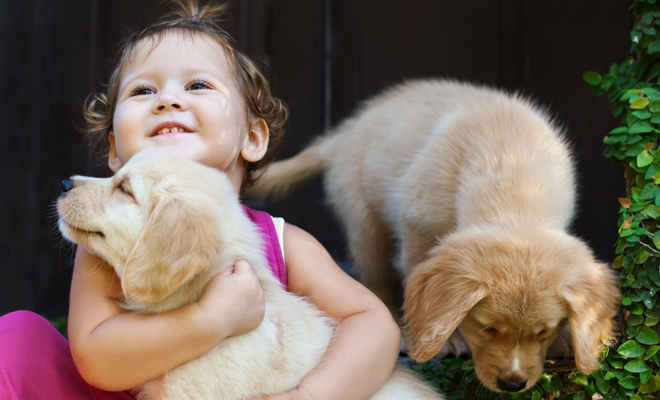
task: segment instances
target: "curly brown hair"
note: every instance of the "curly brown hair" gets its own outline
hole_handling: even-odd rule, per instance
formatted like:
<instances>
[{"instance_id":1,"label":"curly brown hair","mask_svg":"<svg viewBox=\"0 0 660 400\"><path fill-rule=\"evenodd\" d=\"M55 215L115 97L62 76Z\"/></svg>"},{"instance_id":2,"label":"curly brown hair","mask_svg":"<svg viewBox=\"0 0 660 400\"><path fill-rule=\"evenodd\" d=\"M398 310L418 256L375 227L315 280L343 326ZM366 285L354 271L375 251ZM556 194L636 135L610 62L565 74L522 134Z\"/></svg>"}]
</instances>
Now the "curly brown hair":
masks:
<instances>
[{"instance_id":1,"label":"curly brown hair","mask_svg":"<svg viewBox=\"0 0 660 400\"><path fill-rule=\"evenodd\" d=\"M268 149L264 157L256 162L246 162L243 189L251 186L262 174L265 168L274 158L281 141L283 126L287 118L287 105L279 99L272 96L268 82L255 64L246 56L237 50L234 41L226 31L218 24L228 5L200 4L195 0L173 0L174 10L140 31L130 34L121 44L115 65L104 93L94 93L86 99L83 110L84 125L83 130L89 146L103 159L107 157L110 149L109 135L118 98L121 79L126 67L139 49L142 42L147 39L161 39L165 34L173 32L186 35L205 35L219 44L224 51L237 88L246 105L248 122L254 118L262 118L269 128L269 140Z\"/></svg>"}]
</instances>

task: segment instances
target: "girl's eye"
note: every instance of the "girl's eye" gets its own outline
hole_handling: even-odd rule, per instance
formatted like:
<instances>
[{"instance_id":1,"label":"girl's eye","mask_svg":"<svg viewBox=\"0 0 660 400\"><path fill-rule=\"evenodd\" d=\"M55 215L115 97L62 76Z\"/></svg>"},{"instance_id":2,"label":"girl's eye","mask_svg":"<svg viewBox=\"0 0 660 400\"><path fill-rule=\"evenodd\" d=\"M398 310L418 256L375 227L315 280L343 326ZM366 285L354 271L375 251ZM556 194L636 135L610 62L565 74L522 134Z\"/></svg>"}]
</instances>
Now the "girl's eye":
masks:
<instances>
[{"instance_id":1,"label":"girl's eye","mask_svg":"<svg viewBox=\"0 0 660 400\"><path fill-rule=\"evenodd\" d=\"M147 95L155 94L155 92L152 88L142 85L140 85L133 90L131 94L134 96Z\"/></svg>"},{"instance_id":2,"label":"girl's eye","mask_svg":"<svg viewBox=\"0 0 660 400\"><path fill-rule=\"evenodd\" d=\"M189 89L190 90L196 90L211 89L212 87L210 84L204 81L200 80L195 80L190 84Z\"/></svg>"}]
</instances>

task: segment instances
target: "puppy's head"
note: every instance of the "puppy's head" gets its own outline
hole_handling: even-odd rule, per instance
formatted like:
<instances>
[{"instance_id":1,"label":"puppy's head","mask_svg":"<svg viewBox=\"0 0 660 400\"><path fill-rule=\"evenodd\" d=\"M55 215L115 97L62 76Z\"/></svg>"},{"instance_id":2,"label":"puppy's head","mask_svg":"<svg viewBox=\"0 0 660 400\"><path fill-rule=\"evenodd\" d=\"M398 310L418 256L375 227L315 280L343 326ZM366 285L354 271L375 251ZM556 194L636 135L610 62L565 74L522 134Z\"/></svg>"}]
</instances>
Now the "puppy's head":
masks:
<instances>
[{"instance_id":1,"label":"puppy's head","mask_svg":"<svg viewBox=\"0 0 660 400\"><path fill-rule=\"evenodd\" d=\"M612 274L605 265L595 261L591 252L582 241L559 231L531 229L514 232L494 231L469 231L450 236L432 250L427 260L413 270L406 282L404 310L406 325L413 342L411 358L422 361L432 358L454 330L459 327L472 351L477 375L491 390L515 392L533 387L542 373L546 351L567 322L571 328L577 367L587 375L599 367L598 357L603 343L610 339L613 317L616 313L619 293Z\"/></svg>"},{"instance_id":2,"label":"puppy's head","mask_svg":"<svg viewBox=\"0 0 660 400\"><path fill-rule=\"evenodd\" d=\"M73 188L58 199L59 228L66 238L81 245L107 261L113 266L121 280L127 303L156 303L206 271L215 261L221 241L217 214L225 207L239 207L237 197L223 174L192 162L159 152L148 152L135 155L114 177L102 179L73 176ZM227 198L236 200L227 203Z\"/></svg>"}]
</instances>

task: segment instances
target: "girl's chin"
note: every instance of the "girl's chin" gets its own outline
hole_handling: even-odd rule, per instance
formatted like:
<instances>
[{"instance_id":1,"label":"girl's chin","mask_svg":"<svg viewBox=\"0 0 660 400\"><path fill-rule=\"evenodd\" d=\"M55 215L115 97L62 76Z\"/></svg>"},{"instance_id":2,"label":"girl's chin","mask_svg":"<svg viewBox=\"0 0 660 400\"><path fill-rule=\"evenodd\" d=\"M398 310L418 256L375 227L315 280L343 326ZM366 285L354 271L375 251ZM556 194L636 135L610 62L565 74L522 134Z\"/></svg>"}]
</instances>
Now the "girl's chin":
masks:
<instances>
[{"instance_id":1,"label":"girl's chin","mask_svg":"<svg viewBox=\"0 0 660 400\"><path fill-rule=\"evenodd\" d=\"M152 148L156 149L173 154L177 156L195 161L197 161L199 157L199 151L189 146L177 145L173 143L169 144L163 143Z\"/></svg>"}]
</instances>

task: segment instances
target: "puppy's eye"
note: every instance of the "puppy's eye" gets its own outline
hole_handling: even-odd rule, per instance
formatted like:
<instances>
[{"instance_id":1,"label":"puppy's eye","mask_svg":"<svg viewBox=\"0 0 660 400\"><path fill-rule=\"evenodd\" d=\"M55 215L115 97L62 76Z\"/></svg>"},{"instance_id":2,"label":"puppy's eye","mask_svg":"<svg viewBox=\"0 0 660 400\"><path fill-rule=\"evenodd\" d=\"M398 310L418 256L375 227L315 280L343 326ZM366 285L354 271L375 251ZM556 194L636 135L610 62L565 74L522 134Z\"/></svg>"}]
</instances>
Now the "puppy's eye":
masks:
<instances>
[{"instance_id":1,"label":"puppy's eye","mask_svg":"<svg viewBox=\"0 0 660 400\"><path fill-rule=\"evenodd\" d=\"M129 189L127 183L126 185L126 181L122 181L117 187L121 192L131 197L134 197L130 190Z\"/></svg>"},{"instance_id":2,"label":"puppy's eye","mask_svg":"<svg viewBox=\"0 0 660 400\"><path fill-rule=\"evenodd\" d=\"M544 336L547 332L547 330L546 329L542 329L538 334L539 338L540 337Z\"/></svg>"},{"instance_id":3,"label":"puppy's eye","mask_svg":"<svg viewBox=\"0 0 660 400\"><path fill-rule=\"evenodd\" d=\"M491 326L484 328L484 331L490 335L494 336L497 332L497 331L498 330Z\"/></svg>"}]
</instances>

